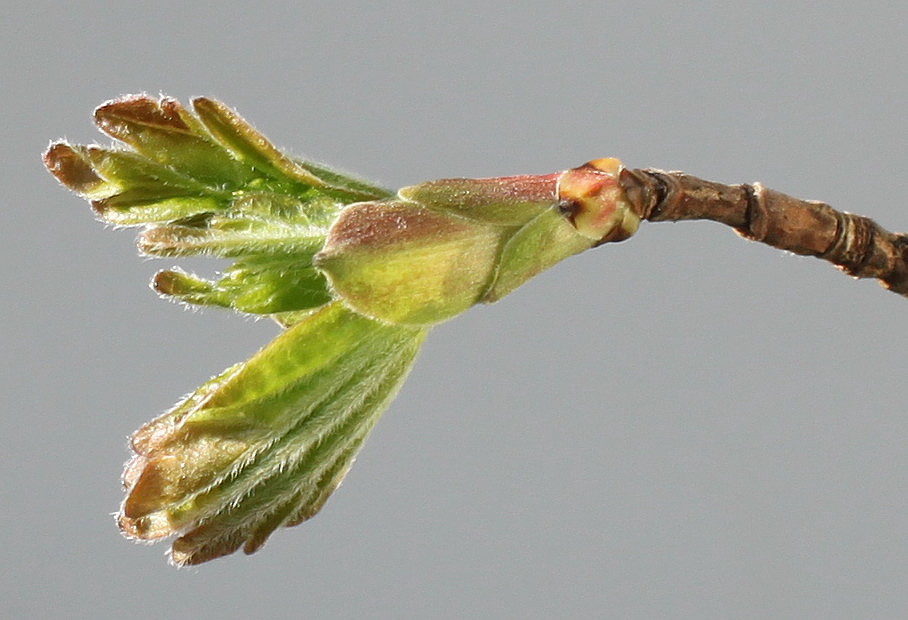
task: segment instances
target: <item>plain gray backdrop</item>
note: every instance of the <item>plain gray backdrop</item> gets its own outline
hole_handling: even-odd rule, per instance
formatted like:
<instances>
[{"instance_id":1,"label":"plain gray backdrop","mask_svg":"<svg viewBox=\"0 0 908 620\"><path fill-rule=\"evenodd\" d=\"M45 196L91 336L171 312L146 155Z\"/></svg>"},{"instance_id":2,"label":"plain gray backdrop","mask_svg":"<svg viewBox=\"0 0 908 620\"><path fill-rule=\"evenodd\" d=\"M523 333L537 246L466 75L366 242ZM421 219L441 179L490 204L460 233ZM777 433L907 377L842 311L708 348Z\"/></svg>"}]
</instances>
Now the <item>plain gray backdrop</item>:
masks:
<instances>
[{"instance_id":1,"label":"plain gray backdrop","mask_svg":"<svg viewBox=\"0 0 908 620\"><path fill-rule=\"evenodd\" d=\"M264 550L178 571L165 563L163 546L143 547L120 538L111 515L120 501L119 475L130 432L205 379L256 350L278 332L275 325L215 311L193 312L158 300L146 285L153 272L176 263L137 259L131 231L104 230L83 202L60 188L38 159L50 139L102 140L89 123L92 109L107 98L137 92L216 96L236 108L280 146L396 187L438 177L546 173L614 154L631 166L677 169L724 182L760 181L775 189L868 215L894 230L908 228L908 59L906 3L762 2L285 2L16 2L6 7L0 30L0 75L5 92L2 131L2 381L0 527L2 616L21 618L464 618L908 618L908 422L905 379L908 302L868 281L855 282L821 261L786 255L711 223L647 224L629 242L605 246L566 261L493 306L480 307L434 330L398 399L381 420L343 486L313 521L275 534ZM188 266L211 275L219 265L197 260Z\"/></svg>"}]
</instances>

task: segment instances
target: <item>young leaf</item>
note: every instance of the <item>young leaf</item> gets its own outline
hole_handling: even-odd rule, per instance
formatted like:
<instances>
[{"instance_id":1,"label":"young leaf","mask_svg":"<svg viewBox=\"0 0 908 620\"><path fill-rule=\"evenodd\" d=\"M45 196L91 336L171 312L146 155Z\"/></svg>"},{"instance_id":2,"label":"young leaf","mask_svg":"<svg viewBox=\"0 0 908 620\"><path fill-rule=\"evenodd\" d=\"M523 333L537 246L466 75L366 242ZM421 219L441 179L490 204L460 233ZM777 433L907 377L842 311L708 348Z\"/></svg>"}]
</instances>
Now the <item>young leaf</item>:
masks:
<instances>
[{"instance_id":1,"label":"young leaf","mask_svg":"<svg viewBox=\"0 0 908 620\"><path fill-rule=\"evenodd\" d=\"M304 259L295 261L267 256L257 256L243 259L235 263L216 281L207 280L180 270L164 270L157 273L152 282L153 289L160 294L189 304L218 306L248 313L268 315L315 308L332 300L325 277L311 266L311 260Z\"/></svg>"},{"instance_id":2,"label":"young leaf","mask_svg":"<svg viewBox=\"0 0 908 620\"><path fill-rule=\"evenodd\" d=\"M44 156L45 164L60 182L91 202L100 219L120 226L142 226L138 245L144 254L174 257L206 255L239 259L216 283L175 271L164 272L156 278L155 289L189 303L216 305L256 314L288 313L319 306L330 300L325 279L312 268L311 257L322 248L328 228L345 205L357 199L386 198L390 192L321 166L287 157L225 105L203 98L195 100L191 111L169 97L154 99L145 95L131 95L107 102L94 112L98 128L122 143L122 147L78 146L63 142L53 143Z\"/></svg>"},{"instance_id":3,"label":"young leaf","mask_svg":"<svg viewBox=\"0 0 908 620\"><path fill-rule=\"evenodd\" d=\"M156 100L144 95L133 95L114 100L101 105L95 111L94 118L98 127L108 135L132 148L138 153L165 166L178 170L202 182L212 186L220 185L230 189L241 187L253 178L251 169L235 159L222 146L213 140L196 117L174 99L166 97Z\"/></svg>"},{"instance_id":4,"label":"young leaf","mask_svg":"<svg viewBox=\"0 0 908 620\"><path fill-rule=\"evenodd\" d=\"M320 179L282 153L243 119L223 104L208 98L200 97L192 101L193 109L209 133L238 160L246 163L259 172L276 180L282 179L305 186L320 187L324 185Z\"/></svg>"},{"instance_id":5,"label":"young leaf","mask_svg":"<svg viewBox=\"0 0 908 620\"><path fill-rule=\"evenodd\" d=\"M294 525L314 515L340 483L377 418L395 394L411 366L427 330L379 323L350 311L339 302L329 303L288 329L248 361L235 366L208 382L169 412L138 430L131 443L137 455L127 466L123 479L128 491L118 521L125 535L148 541L177 534L170 559L178 565L199 563L234 551L243 545L249 554L258 548L276 527Z\"/></svg>"}]
</instances>

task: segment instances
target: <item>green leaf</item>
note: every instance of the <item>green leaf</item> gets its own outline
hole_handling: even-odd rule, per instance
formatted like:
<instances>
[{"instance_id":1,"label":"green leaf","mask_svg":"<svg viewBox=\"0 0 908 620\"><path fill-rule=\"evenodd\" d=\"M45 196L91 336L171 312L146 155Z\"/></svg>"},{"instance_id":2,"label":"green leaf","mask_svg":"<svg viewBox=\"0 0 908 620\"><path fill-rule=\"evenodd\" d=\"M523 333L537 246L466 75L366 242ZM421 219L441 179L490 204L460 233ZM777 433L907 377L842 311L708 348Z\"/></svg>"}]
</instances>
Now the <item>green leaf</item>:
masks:
<instances>
[{"instance_id":1,"label":"green leaf","mask_svg":"<svg viewBox=\"0 0 908 620\"><path fill-rule=\"evenodd\" d=\"M222 146L213 140L196 117L174 99L167 97L155 100L145 95L131 95L105 103L96 109L94 117L98 127L112 137L128 145L143 156L209 184L240 187L252 178L251 169L237 161Z\"/></svg>"},{"instance_id":2,"label":"green leaf","mask_svg":"<svg viewBox=\"0 0 908 620\"><path fill-rule=\"evenodd\" d=\"M220 102L200 96L192 101L193 109L209 133L238 160L246 162L260 172L275 179L286 179L299 184L317 187L324 185L319 178L282 153L240 116Z\"/></svg>"},{"instance_id":3,"label":"green leaf","mask_svg":"<svg viewBox=\"0 0 908 620\"><path fill-rule=\"evenodd\" d=\"M192 101L193 108L208 132L237 159L246 163L262 174L279 182L314 187L344 197L346 201L375 199L389 196L390 192L367 183L313 163L299 161L284 154L239 115L228 107L217 101L200 96Z\"/></svg>"},{"instance_id":4,"label":"green leaf","mask_svg":"<svg viewBox=\"0 0 908 620\"><path fill-rule=\"evenodd\" d=\"M202 255L226 257L266 254L281 256L311 256L323 246L325 236L322 229L300 222L276 220L265 221L236 217L212 216L200 224L175 223L146 228L138 237L138 246L143 253L156 256L183 256Z\"/></svg>"},{"instance_id":5,"label":"green leaf","mask_svg":"<svg viewBox=\"0 0 908 620\"><path fill-rule=\"evenodd\" d=\"M138 239L139 249L147 255L173 257L201 255L239 258L216 283L173 270L161 272L153 284L160 293L191 303L220 306L257 314L282 314L282 325L292 318L289 314L316 307L330 301L325 278L312 267L312 256L322 248L328 228L345 205L357 200L389 197L391 192L317 164L296 160L284 154L227 106L211 99L197 98L190 111L168 96L156 99L143 95L130 95L105 103L94 112L97 127L121 143L121 147L80 146L61 142L52 144L44 156L45 165L59 181L89 201L100 219L121 226L143 226Z\"/></svg>"},{"instance_id":6,"label":"green leaf","mask_svg":"<svg viewBox=\"0 0 908 620\"><path fill-rule=\"evenodd\" d=\"M331 298L325 277L313 268L308 259L294 260L264 256L246 258L235 263L216 281L206 280L179 270L164 270L155 275L152 285L156 292L190 304L219 306L253 314L270 314L290 312L314 308L329 302Z\"/></svg>"},{"instance_id":7,"label":"green leaf","mask_svg":"<svg viewBox=\"0 0 908 620\"><path fill-rule=\"evenodd\" d=\"M345 172L340 172L324 165L302 160L293 160L299 165L321 179L331 188L341 191L341 195L358 201L377 200L391 198L395 195L392 191L351 175Z\"/></svg>"},{"instance_id":8,"label":"green leaf","mask_svg":"<svg viewBox=\"0 0 908 620\"><path fill-rule=\"evenodd\" d=\"M62 183L86 199L90 200L98 216L104 221L125 226L164 222L197 214L227 203L230 195L207 186L187 176L132 152L92 146L83 146L55 143L45 155L45 163Z\"/></svg>"},{"instance_id":9,"label":"green leaf","mask_svg":"<svg viewBox=\"0 0 908 620\"><path fill-rule=\"evenodd\" d=\"M382 324L352 312L334 301L297 322L244 364L232 367L197 390L174 409L139 430L132 441L136 455L123 474L128 493L118 520L125 534L148 541L178 534L170 558L177 565L200 563L243 547L248 554L256 550L276 527L294 525L314 515L340 483L371 428L406 376L427 330Z\"/></svg>"},{"instance_id":10,"label":"green leaf","mask_svg":"<svg viewBox=\"0 0 908 620\"><path fill-rule=\"evenodd\" d=\"M154 99L145 95L129 95L103 104L95 111L95 121L100 129L129 148L70 145L64 142L53 143L44 156L45 165L64 185L88 199L101 219L119 225L160 224L206 214L260 210L260 203L292 203L299 217L325 229L343 205L355 201L389 197L391 192L320 165L289 158L228 107L212 99L200 98L193 101L193 113L171 98ZM286 218L286 212L274 214L273 219Z\"/></svg>"}]
</instances>

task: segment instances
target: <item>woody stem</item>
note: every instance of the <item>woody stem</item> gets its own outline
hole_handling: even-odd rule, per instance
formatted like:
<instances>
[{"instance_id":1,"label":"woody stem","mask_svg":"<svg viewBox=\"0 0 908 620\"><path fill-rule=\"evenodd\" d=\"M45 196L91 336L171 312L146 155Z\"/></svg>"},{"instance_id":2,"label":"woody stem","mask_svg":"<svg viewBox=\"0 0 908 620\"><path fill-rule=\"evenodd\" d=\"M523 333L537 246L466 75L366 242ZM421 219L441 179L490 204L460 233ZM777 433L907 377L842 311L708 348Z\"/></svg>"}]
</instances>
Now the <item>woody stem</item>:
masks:
<instances>
[{"instance_id":1,"label":"woody stem","mask_svg":"<svg viewBox=\"0 0 908 620\"><path fill-rule=\"evenodd\" d=\"M633 208L641 219L655 222L700 219L717 221L732 227L743 237L801 255L815 256L827 260L855 278L878 278L885 287L908 298L908 235L889 232L869 218L838 211L821 202L800 200L764 187L760 184L727 185L703 180L680 172L669 172L651 169L623 169L620 174L620 182Z\"/></svg>"}]
</instances>

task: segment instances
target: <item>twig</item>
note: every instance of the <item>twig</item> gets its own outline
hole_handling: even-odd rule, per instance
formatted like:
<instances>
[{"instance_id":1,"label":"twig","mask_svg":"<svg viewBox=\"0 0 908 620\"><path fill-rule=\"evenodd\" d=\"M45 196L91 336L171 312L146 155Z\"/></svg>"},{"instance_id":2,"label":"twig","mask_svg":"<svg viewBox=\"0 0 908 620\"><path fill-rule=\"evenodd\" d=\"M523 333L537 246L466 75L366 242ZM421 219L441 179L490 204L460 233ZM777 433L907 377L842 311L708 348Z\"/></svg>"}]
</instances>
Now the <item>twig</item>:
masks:
<instances>
[{"instance_id":1,"label":"twig","mask_svg":"<svg viewBox=\"0 0 908 620\"><path fill-rule=\"evenodd\" d=\"M801 255L816 256L832 263L850 275L859 278L877 278L885 288L908 297L908 234L889 232L869 218L839 211L822 202L801 200L767 188L758 183L750 184L728 185L707 181L680 172L649 169L622 169L619 180L632 207L641 219L655 222L704 219L716 221L732 227L743 237Z\"/></svg>"}]
</instances>

